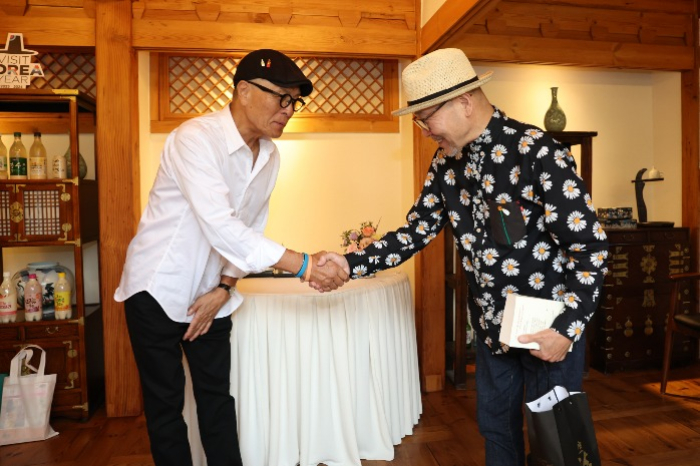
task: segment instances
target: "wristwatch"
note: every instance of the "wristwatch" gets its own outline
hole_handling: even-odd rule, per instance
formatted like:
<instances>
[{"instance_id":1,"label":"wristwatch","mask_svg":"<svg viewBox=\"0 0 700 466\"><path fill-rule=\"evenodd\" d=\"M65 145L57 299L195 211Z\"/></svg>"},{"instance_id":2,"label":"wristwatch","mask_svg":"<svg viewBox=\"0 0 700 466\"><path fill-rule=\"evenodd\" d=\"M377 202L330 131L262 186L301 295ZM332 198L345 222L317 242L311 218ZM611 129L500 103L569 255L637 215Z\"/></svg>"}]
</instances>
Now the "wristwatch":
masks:
<instances>
[{"instance_id":1,"label":"wristwatch","mask_svg":"<svg viewBox=\"0 0 700 466\"><path fill-rule=\"evenodd\" d=\"M217 285L217 288L221 288L225 290L232 296L235 291L235 287L233 287L230 285L229 285L222 282Z\"/></svg>"}]
</instances>

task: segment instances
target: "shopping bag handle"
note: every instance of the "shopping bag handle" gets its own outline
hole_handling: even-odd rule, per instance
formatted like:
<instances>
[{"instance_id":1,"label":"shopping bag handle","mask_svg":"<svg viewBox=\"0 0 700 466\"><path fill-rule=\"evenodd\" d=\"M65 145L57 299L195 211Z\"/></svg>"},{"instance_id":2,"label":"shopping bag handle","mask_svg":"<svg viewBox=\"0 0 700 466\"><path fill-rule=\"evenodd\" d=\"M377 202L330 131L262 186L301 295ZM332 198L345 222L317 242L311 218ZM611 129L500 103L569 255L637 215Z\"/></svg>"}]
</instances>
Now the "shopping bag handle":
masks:
<instances>
[{"instance_id":1,"label":"shopping bag handle","mask_svg":"<svg viewBox=\"0 0 700 466\"><path fill-rule=\"evenodd\" d=\"M40 347L36 345L26 345L14 356L11 362L11 369L9 378L11 382L16 384L21 376L21 360L27 360L26 364L37 376L43 376L45 371L46 355L45 351ZM35 348L41 351L41 355L39 368L37 369L27 362L31 360L34 351L30 348Z\"/></svg>"}]
</instances>

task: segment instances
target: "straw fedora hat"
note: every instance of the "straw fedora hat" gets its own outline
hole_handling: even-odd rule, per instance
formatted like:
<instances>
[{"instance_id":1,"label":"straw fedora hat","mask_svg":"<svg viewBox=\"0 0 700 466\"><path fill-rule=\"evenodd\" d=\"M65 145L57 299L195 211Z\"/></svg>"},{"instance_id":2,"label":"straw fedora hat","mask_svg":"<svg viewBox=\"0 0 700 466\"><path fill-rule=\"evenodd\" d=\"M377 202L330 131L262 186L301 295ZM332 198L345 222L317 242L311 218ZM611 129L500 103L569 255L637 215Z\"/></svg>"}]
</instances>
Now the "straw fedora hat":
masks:
<instances>
[{"instance_id":1,"label":"straw fedora hat","mask_svg":"<svg viewBox=\"0 0 700 466\"><path fill-rule=\"evenodd\" d=\"M462 50L454 48L447 48L434 51L418 59L406 67L401 75L408 106L391 112L393 116L398 116L413 113L451 99L483 85L491 79L493 72L489 71L481 76L477 75L470 62Z\"/></svg>"}]
</instances>

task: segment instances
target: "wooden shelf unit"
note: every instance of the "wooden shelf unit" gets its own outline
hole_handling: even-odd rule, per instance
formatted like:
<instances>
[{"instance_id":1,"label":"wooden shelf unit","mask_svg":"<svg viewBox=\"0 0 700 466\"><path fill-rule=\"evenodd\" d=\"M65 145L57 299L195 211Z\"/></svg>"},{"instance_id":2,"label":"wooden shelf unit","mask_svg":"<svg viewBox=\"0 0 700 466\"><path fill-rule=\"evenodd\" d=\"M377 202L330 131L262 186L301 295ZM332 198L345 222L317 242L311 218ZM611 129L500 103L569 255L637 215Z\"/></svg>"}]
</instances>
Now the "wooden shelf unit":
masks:
<instances>
[{"instance_id":1,"label":"wooden shelf unit","mask_svg":"<svg viewBox=\"0 0 700 466\"><path fill-rule=\"evenodd\" d=\"M10 362L19 349L28 344L37 344L47 352L46 373L58 375L52 406L52 414L86 420L104 397L104 353L102 341L102 314L100 304L86 305L84 290L83 246L99 239L97 184L96 180L82 180L77 176L79 159L78 137L82 121L91 116L94 128L95 101L74 90L0 89L0 128L10 128L18 115L24 111L32 115L44 111L42 118L37 120L38 125L53 119L58 132L65 131L69 140L72 166L75 176L65 180L0 180L0 265L3 249L43 246L58 246L72 249L74 259L75 299L71 319L25 322L23 311L18 312L17 323L0 324L0 372L9 372ZM26 125L26 119L19 119L20 125Z\"/></svg>"}]
</instances>

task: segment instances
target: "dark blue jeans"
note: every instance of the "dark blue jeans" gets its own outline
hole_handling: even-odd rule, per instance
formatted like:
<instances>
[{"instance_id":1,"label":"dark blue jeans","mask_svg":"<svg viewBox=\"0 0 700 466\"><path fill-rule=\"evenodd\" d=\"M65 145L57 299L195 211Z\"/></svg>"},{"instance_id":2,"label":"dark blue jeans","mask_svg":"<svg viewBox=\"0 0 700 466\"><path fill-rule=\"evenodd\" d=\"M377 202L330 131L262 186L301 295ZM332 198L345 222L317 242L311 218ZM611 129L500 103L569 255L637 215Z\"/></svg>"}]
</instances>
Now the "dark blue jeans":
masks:
<instances>
[{"instance_id":1,"label":"dark blue jeans","mask_svg":"<svg viewBox=\"0 0 700 466\"><path fill-rule=\"evenodd\" d=\"M476 363L477 419L480 432L485 440L486 466L525 466L525 453L523 429L523 403L537 399L556 385L561 385L572 391L581 391L585 354L585 342L583 337L575 344L572 352L568 354L564 361L556 363L547 363L530 355L528 350L512 349L505 355L493 355L487 345L481 341L477 342Z\"/></svg>"}]
</instances>

